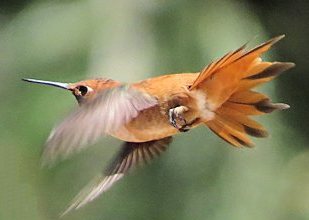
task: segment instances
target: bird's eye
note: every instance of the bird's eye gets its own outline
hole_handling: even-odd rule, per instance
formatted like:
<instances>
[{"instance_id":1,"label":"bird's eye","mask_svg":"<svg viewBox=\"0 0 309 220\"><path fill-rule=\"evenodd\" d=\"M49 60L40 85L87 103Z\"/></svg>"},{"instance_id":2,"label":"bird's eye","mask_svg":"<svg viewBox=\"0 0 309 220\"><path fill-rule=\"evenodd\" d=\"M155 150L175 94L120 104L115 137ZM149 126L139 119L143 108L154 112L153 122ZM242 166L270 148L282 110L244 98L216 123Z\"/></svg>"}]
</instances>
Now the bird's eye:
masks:
<instances>
[{"instance_id":1,"label":"bird's eye","mask_svg":"<svg viewBox=\"0 0 309 220\"><path fill-rule=\"evenodd\" d=\"M88 91L88 87L86 86L79 86L78 89L81 95L84 96L86 95Z\"/></svg>"}]
</instances>

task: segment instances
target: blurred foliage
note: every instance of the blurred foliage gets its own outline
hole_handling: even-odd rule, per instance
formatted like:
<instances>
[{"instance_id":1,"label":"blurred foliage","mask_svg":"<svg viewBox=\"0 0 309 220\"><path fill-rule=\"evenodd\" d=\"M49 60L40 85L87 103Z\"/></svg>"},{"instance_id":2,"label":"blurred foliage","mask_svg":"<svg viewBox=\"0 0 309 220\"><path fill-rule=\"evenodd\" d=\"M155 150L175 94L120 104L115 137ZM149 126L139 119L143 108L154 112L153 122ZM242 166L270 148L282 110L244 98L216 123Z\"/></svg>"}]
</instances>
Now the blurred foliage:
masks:
<instances>
[{"instance_id":1,"label":"blurred foliage","mask_svg":"<svg viewBox=\"0 0 309 220\"><path fill-rule=\"evenodd\" d=\"M251 45L283 33L288 35L266 56L270 59L296 62L297 67L260 89L266 92L276 101L280 100L291 104L292 109L260 118L273 136L267 139L255 140L257 148L240 150L230 147L206 129L202 127L176 137L168 152L149 166L134 172L97 200L80 210L69 214L63 219L238 219L309 219L309 159L307 128L309 124L306 114L309 110L307 62L308 55L307 44L309 13L308 1L245 1L228 0L218 1L137 1L109 1L89 0L53 1L15 0L0 2L0 77L1 85L0 132L0 219L56 219L76 193L105 166L120 145L120 141L108 138L50 169L40 169L40 154L43 143L53 125L76 105L72 95L56 89L22 83L20 79L24 77L70 82L99 75L123 81L131 82L145 78L171 72L190 72L199 70L212 60L237 47L256 36Z\"/></svg>"}]
</instances>

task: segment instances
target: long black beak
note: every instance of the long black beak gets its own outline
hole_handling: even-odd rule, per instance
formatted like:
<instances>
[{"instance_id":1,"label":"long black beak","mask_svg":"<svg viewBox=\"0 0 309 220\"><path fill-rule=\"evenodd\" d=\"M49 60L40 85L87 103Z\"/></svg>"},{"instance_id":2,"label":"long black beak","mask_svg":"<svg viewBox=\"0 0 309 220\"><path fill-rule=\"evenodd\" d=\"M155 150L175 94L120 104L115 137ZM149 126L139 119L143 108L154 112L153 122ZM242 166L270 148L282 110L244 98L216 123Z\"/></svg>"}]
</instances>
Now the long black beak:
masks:
<instances>
[{"instance_id":1,"label":"long black beak","mask_svg":"<svg viewBox=\"0 0 309 220\"><path fill-rule=\"evenodd\" d=\"M39 84L47 85L56 87L64 89L69 90L69 85L71 84L67 83L56 82L48 81L41 80L31 79L23 78L22 80L27 82Z\"/></svg>"}]
</instances>

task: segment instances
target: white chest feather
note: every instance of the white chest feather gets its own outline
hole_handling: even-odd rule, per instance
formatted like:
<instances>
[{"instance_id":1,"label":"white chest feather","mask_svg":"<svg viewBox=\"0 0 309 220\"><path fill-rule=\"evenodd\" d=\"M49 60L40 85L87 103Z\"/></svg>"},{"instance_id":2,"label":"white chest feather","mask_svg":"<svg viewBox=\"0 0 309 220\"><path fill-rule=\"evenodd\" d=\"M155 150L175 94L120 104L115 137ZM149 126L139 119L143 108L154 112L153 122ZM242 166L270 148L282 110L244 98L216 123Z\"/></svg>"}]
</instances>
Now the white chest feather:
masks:
<instances>
[{"instance_id":1,"label":"white chest feather","mask_svg":"<svg viewBox=\"0 0 309 220\"><path fill-rule=\"evenodd\" d=\"M211 108L212 104L207 101L207 97L205 93L203 91L195 90L197 91L192 91L192 94L193 96L196 100L198 108L201 114L201 116L204 120L208 121L214 119L215 115L215 114L213 110L215 110Z\"/></svg>"}]
</instances>

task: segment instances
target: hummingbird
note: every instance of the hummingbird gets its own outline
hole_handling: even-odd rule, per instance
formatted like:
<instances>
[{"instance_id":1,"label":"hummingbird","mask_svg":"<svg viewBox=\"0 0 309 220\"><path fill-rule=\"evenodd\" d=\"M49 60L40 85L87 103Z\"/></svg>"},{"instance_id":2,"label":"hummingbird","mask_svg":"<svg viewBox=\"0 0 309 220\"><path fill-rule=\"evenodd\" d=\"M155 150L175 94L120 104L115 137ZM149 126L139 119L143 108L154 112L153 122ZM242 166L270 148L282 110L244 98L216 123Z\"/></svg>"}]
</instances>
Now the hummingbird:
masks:
<instances>
[{"instance_id":1,"label":"hummingbird","mask_svg":"<svg viewBox=\"0 0 309 220\"><path fill-rule=\"evenodd\" d=\"M108 168L77 195L64 213L74 209L78 209L93 200L106 191L131 170L139 165L146 164L166 150L172 141L172 136L189 130L199 126L206 126L214 133L232 146L239 147L253 147L253 143L249 136L261 138L268 135L266 129L260 124L251 118L251 116L267 114L277 110L289 109L289 105L282 103L273 103L267 95L253 90L257 86L270 81L283 72L295 66L292 62L273 62L263 61L261 57L273 45L285 36L281 35L257 46L250 50L246 50L246 44L234 51L229 52L220 58L212 62L199 72L168 74L128 84L110 79L103 78L91 79L74 83L67 83L30 79L22 79L28 82L57 87L71 92L75 97L79 106L52 130L46 142L42 156L44 164L50 164L60 159L64 159L72 153L77 151L96 142L102 137L108 135L112 136L123 141L122 147Z\"/></svg>"}]
</instances>

